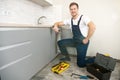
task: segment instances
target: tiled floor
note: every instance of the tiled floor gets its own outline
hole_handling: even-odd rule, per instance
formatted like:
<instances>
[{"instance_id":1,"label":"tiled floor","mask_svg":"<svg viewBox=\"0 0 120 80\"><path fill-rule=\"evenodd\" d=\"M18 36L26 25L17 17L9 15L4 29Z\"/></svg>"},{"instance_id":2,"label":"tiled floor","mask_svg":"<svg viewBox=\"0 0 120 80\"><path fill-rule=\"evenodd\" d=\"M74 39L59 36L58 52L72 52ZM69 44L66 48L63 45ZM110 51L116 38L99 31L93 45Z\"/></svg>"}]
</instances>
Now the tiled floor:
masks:
<instances>
[{"instance_id":1,"label":"tiled floor","mask_svg":"<svg viewBox=\"0 0 120 80\"><path fill-rule=\"evenodd\" d=\"M59 63L59 58L61 56L56 57L58 58L54 58L56 59L54 60L50 63L42 70L31 79L34 80L87 80L85 79L81 79L78 77L74 77L76 76L71 77L72 72L73 73L76 73L82 75L90 75L94 77L94 79L88 79L91 80L99 80L92 75L86 71L86 68L79 68L76 64L76 57L71 57L71 62L67 62L70 63L70 67L60 75L56 74L51 71L51 67L56 64ZM120 66L119 68L120 64L120 63L117 62L115 69L112 73L111 76L110 80L120 80Z\"/></svg>"}]
</instances>

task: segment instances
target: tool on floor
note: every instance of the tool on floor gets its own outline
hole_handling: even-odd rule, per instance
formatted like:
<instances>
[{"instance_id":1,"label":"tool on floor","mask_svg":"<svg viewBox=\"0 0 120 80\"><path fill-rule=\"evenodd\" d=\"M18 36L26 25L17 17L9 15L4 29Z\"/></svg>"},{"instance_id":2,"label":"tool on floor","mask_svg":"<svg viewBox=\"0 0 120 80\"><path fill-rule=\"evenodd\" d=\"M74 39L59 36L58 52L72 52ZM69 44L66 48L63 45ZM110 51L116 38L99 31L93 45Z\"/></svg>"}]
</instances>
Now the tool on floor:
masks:
<instances>
[{"instance_id":1,"label":"tool on floor","mask_svg":"<svg viewBox=\"0 0 120 80\"><path fill-rule=\"evenodd\" d=\"M73 74L72 72L71 77L74 75L79 76L80 79L93 79L95 78L89 75L87 75L85 76L74 73Z\"/></svg>"},{"instance_id":2,"label":"tool on floor","mask_svg":"<svg viewBox=\"0 0 120 80\"><path fill-rule=\"evenodd\" d=\"M91 64L87 64L86 67L87 71L96 77L100 80L110 80L111 75L112 71L114 71L116 63L116 59L113 58L109 56L103 55L105 54L97 53L95 58L95 62Z\"/></svg>"},{"instance_id":3,"label":"tool on floor","mask_svg":"<svg viewBox=\"0 0 120 80\"><path fill-rule=\"evenodd\" d=\"M67 70L70 65L69 63L65 62L59 62L59 63L53 66L51 70L52 70L52 72L59 74L66 70L66 68Z\"/></svg>"}]
</instances>

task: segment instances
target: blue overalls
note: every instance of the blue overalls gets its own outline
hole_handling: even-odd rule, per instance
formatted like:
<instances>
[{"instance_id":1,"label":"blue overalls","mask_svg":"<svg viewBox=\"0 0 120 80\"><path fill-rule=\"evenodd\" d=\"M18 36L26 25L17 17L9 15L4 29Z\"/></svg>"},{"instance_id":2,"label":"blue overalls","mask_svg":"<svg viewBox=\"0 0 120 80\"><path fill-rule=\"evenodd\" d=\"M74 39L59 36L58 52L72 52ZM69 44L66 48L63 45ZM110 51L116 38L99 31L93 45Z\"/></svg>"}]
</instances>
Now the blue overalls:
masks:
<instances>
[{"instance_id":1,"label":"blue overalls","mask_svg":"<svg viewBox=\"0 0 120 80\"><path fill-rule=\"evenodd\" d=\"M73 21L71 18L71 22L72 28L73 38L71 39L65 39L58 41L58 45L60 50L62 54L68 57L69 55L67 50L66 47L71 46L72 47L76 47L77 51L77 64L79 67L83 67L87 64L89 63L93 63L95 61L92 59L87 59L89 60L84 59L86 58L87 49L89 44L89 41L87 44L83 44L82 42L85 37L83 36L80 30L79 26L81 19L83 15L82 14L79 20L77 25L73 25Z\"/></svg>"}]
</instances>

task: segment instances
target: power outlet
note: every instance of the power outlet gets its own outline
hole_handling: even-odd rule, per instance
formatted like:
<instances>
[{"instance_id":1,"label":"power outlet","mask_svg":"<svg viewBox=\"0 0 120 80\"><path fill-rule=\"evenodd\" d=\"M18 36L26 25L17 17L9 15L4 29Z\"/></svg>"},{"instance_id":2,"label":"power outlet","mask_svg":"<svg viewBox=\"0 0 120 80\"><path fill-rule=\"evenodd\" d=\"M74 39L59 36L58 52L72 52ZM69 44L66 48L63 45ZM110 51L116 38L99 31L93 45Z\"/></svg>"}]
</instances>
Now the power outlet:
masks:
<instances>
[{"instance_id":1,"label":"power outlet","mask_svg":"<svg viewBox=\"0 0 120 80\"><path fill-rule=\"evenodd\" d=\"M3 11L3 15L9 15L11 13L7 10L5 11Z\"/></svg>"},{"instance_id":2,"label":"power outlet","mask_svg":"<svg viewBox=\"0 0 120 80\"><path fill-rule=\"evenodd\" d=\"M11 14L12 13L8 10L1 10L0 15L5 16L7 16Z\"/></svg>"}]
</instances>

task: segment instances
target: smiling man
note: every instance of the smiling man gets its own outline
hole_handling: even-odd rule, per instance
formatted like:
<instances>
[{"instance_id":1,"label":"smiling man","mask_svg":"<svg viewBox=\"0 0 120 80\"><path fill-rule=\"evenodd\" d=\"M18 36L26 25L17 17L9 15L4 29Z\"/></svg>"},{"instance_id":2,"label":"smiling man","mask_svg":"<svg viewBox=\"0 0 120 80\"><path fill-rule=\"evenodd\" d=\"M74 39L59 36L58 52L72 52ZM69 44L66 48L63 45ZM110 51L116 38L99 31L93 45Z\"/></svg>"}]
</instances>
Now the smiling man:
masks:
<instances>
[{"instance_id":1,"label":"smiling man","mask_svg":"<svg viewBox=\"0 0 120 80\"><path fill-rule=\"evenodd\" d=\"M65 39L58 41L58 45L61 52L62 55L63 53L64 57L59 60L65 61L69 61L72 59L70 59L67 49L65 48L69 46L74 47L76 47L77 53L77 64L79 67L83 67L87 65L86 64L92 63L94 62L94 58L90 58L86 59L86 55L88 47L90 41L89 41L95 30L95 26L93 22L92 22L90 18L84 15L79 14L79 6L76 2L72 2L71 4L70 2L69 8L71 15L71 19L63 20L65 21L56 22L53 27L53 29L56 33L59 32L59 27L66 25L70 25L70 29L71 29L73 34L73 38L69 39Z\"/></svg>"}]
</instances>

